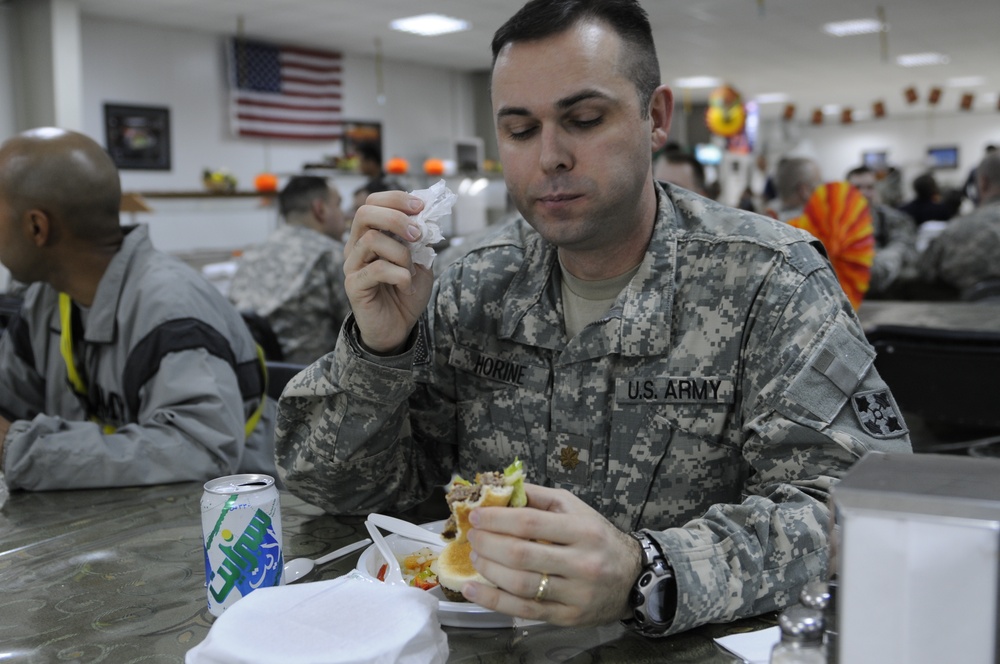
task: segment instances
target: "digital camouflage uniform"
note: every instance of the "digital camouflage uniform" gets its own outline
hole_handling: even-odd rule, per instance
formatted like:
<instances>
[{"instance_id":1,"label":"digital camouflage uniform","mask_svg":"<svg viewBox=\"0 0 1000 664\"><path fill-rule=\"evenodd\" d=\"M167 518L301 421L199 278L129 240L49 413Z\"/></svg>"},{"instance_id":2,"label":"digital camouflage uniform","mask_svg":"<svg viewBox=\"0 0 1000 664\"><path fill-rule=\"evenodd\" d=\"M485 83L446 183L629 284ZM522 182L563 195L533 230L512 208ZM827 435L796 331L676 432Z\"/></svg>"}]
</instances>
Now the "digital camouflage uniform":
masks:
<instances>
[{"instance_id":1,"label":"digital camouflage uniform","mask_svg":"<svg viewBox=\"0 0 1000 664\"><path fill-rule=\"evenodd\" d=\"M921 258L921 277L927 281L947 284L962 291L984 280L1000 278L1000 196L985 202L970 214L950 222L943 232L933 239Z\"/></svg>"},{"instance_id":2,"label":"digital camouflage uniform","mask_svg":"<svg viewBox=\"0 0 1000 664\"><path fill-rule=\"evenodd\" d=\"M344 285L343 264L344 260L343 245L326 235L304 226L284 224L269 236L266 242L245 252L231 283L228 297L238 309L254 311L268 320L280 343L285 361L307 365L334 348L342 322L351 311Z\"/></svg>"},{"instance_id":3,"label":"digital camouflage uniform","mask_svg":"<svg viewBox=\"0 0 1000 664\"><path fill-rule=\"evenodd\" d=\"M523 460L530 482L569 489L624 531L650 528L676 571L679 607L669 633L775 609L795 600L802 584L824 574L827 563L828 498L830 486L867 450L910 451L907 433L887 387L872 367L873 352L828 263L812 248L808 234L765 218L723 206L673 186L658 189L659 210L651 242L639 270L607 314L569 341L565 340L556 251L522 220L471 252L441 276L409 352L394 358L375 358L362 350L351 318L336 349L290 382L280 404L276 438L279 472L293 493L334 513L359 513L412 506L456 471L470 477L477 470L501 468L517 456Z\"/></svg>"},{"instance_id":4,"label":"digital camouflage uniform","mask_svg":"<svg viewBox=\"0 0 1000 664\"><path fill-rule=\"evenodd\" d=\"M916 243L916 226L914 221L904 213L888 206L879 204L871 206L871 215L876 246L871 272L869 288L866 296L876 298L885 294L902 278L906 277L914 264L917 256Z\"/></svg>"}]
</instances>

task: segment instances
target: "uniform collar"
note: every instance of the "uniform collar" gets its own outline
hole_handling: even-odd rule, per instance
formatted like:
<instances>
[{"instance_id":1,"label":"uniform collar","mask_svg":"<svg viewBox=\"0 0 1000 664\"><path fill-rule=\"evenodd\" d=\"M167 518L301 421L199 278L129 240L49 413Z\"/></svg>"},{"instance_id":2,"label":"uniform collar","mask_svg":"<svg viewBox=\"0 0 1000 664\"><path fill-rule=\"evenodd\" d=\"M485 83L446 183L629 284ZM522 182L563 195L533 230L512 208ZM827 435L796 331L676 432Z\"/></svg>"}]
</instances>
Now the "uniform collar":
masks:
<instances>
[{"instance_id":1,"label":"uniform collar","mask_svg":"<svg viewBox=\"0 0 1000 664\"><path fill-rule=\"evenodd\" d=\"M91 308L84 336L85 341L96 343L110 343L114 341L117 313L126 276L135 256L142 249L151 249L148 227L142 224L123 228L125 234L122 245L110 262L98 285Z\"/></svg>"},{"instance_id":2,"label":"uniform collar","mask_svg":"<svg viewBox=\"0 0 1000 664\"><path fill-rule=\"evenodd\" d=\"M677 209L671 197L679 192L671 186L669 194L657 183L658 211L650 243L638 271L620 295L603 320L589 326L568 344L565 340L556 249L525 223L521 222L525 250L524 259L505 293L499 334L503 339L562 352L561 362L581 361L608 354L639 357L662 354L671 347L671 327L677 247Z\"/></svg>"}]
</instances>

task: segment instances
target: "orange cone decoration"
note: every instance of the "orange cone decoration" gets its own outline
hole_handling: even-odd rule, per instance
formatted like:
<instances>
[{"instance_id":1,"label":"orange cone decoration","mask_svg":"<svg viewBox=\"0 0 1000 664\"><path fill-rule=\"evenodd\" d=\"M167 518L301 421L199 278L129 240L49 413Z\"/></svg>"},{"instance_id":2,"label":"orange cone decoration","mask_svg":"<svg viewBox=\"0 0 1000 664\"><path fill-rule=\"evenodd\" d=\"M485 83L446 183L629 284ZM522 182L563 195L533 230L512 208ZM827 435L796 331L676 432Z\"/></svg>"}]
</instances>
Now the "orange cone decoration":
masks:
<instances>
[{"instance_id":1,"label":"orange cone decoration","mask_svg":"<svg viewBox=\"0 0 1000 664\"><path fill-rule=\"evenodd\" d=\"M838 279L853 307L857 309L869 287L871 268L875 251L875 242L869 205L859 191L846 182L833 182L822 185L816 189L805 207L803 215L788 222L792 226L808 231L823 243Z\"/></svg>"}]
</instances>

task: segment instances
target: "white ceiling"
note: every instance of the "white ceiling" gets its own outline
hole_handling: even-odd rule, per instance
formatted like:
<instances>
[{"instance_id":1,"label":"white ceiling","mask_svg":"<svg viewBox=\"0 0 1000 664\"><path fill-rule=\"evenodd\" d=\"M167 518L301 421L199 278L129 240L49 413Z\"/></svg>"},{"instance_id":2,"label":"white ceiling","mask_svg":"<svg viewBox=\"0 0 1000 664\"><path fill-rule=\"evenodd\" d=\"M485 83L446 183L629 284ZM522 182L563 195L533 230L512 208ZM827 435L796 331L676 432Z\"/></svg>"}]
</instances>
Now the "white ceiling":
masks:
<instances>
[{"instance_id":1,"label":"white ceiling","mask_svg":"<svg viewBox=\"0 0 1000 664\"><path fill-rule=\"evenodd\" d=\"M796 106L799 119L809 117L814 109L825 105L852 106L857 120L867 119L874 101L883 100L889 114L928 113L927 94L935 85L943 89L937 112L956 112L963 92L975 94L974 112L997 112L997 94L1000 90L1000 0L644 0L655 34L664 82L683 76L712 75L733 84L747 99L763 93L784 92ZM380 38L387 67L394 59L468 71L490 69L489 45L493 32L523 4L521 0L148 0L79 0L83 14L233 35L242 16L246 35L283 43L315 46L373 56L376 38ZM426 12L437 12L471 21L472 30L439 37L423 37L396 32L388 28L389 20ZM878 34L836 38L822 32L824 22L876 17L878 5L883 6L888 24L886 62ZM935 50L951 58L947 65L905 69L894 62L897 55ZM949 88L949 79L982 76L982 85ZM912 106L905 102L903 90L910 86L916 87L921 100ZM780 115L784 103L762 105L763 116ZM702 99L708 91L691 92L687 98ZM675 89L678 100L686 95Z\"/></svg>"}]
</instances>

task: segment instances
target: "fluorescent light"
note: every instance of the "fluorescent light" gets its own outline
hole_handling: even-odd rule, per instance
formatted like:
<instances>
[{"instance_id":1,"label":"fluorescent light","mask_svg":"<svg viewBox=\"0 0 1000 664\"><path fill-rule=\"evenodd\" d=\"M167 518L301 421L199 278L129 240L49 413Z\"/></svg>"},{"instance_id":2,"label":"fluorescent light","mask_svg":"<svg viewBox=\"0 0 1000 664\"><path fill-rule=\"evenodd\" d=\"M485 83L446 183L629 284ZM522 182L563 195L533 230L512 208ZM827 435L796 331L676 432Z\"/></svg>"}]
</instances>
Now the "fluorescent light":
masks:
<instances>
[{"instance_id":1,"label":"fluorescent light","mask_svg":"<svg viewBox=\"0 0 1000 664\"><path fill-rule=\"evenodd\" d=\"M858 35L876 33L888 28L888 24L885 24L876 19L864 18L866 19L859 19L828 23L823 26L823 30L827 33L837 37L854 36Z\"/></svg>"},{"instance_id":2,"label":"fluorescent light","mask_svg":"<svg viewBox=\"0 0 1000 664\"><path fill-rule=\"evenodd\" d=\"M907 67L913 67L939 65L947 64L950 60L949 56L935 52L926 52L924 53L917 53L901 55L897 57L897 62L900 66Z\"/></svg>"},{"instance_id":3,"label":"fluorescent light","mask_svg":"<svg viewBox=\"0 0 1000 664\"><path fill-rule=\"evenodd\" d=\"M946 81L946 85L949 87L961 88L976 87L981 86L985 84L985 77L981 76L968 76L964 77L959 77L951 78Z\"/></svg>"},{"instance_id":4,"label":"fluorescent light","mask_svg":"<svg viewBox=\"0 0 1000 664\"><path fill-rule=\"evenodd\" d=\"M780 103L784 103L789 100L789 96L787 93L779 92L774 92L772 93L764 93L756 95L753 99L759 104Z\"/></svg>"},{"instance_id":5,"label":"fluorescent light","mask_svg":"<svg viewBox=\"0 0 1000 664\"><path fill-rule=\"evenodd\" d=\"M836 104L827 104L822 107L822 111L824 115L834 115L839 114L841 110L841 106Z\"/></svg>"},{"instance_id":6,"label":"fluorescent light","mask_svg":"<svg viewBox=\"0 0 1000 664\"><path fill-rule=\"evenodd\" d=\"M718 78L709 76L693 76L689 77L676 78L674 82L675 87L688 89L701 88L713 88L722 85L722 80Z\"/></svg>"},{"instance_id":7,"label":"fluorescent light","mask_svg":"<svg viewBox=\"0 0 1000 664\"><path fill-rule=\"evenodd\" d=\"M430 13L394 20L390 24L391 28L400 31L408 32L424 36L433 36L467 30L472 26L466 21L438 14Z\"/></svg>"}]
</instances>

